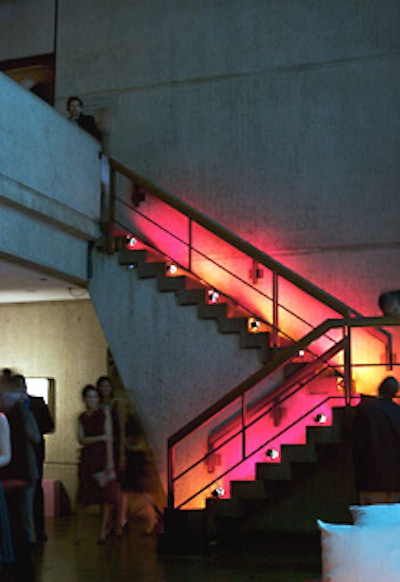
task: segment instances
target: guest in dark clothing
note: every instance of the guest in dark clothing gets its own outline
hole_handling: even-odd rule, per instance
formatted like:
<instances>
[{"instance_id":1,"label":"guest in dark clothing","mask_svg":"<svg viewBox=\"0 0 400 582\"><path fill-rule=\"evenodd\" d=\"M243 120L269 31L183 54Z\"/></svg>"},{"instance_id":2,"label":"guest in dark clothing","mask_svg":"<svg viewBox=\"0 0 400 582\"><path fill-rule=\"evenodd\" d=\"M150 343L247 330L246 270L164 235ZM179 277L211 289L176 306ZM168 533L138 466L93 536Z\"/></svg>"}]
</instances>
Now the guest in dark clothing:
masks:
<instances>
[{"instance_id":1,"label":"guest in dark clothing","mask_svg":"<svg viewBox=\"0 0 400 582\"><path fill-rule=\"evenodd\" d=\"M14 554L12 545L12 541L7 504L5 498L1 478L0 480L0 579L6 575L14 561ZM0 468L9 464L11 460L11 440L9 423L4 413L0 413Z\"/></svg>"},{"instance_id":2,"label":"guest in dark clothing","mask_svg":"<svg viewBox=\"0 0 400 582\"><path fill-rule=\"evenodd\" d=\"M98 544L104 544L109 533L108 528L112 507L118 505L119 491L115 473L112 449L112 433L111 418L108 410L100 408L101 397L97 388L91 385L86 385L82 392L82 397L84 401L86 410L79 415L78 422L78 440L82 446L78 471L79 483L77 502L80 508L84 508L94 504L99 504L101 508L101 520Z\"/></svg>"},{"instance_id":3,"label":"guest in dark clothing","mask_svg":"<svg viewBox=\"0 0 400 582\"><path fill-rule=\"evenodd\" d=\"M73 122L77 123L80 127L92 135L96 139L101 143L101 133L98 128L95 121L94 117L83 113L83 102L79 97L75 96L70 96L67 101L67 108L69 115L69 119Z\"/></svg>"},{"instance_id":4,"label":"guest in dark clothing","mask_svg":"<svg viewBox=\"0 0 400 582\"><path fill-rule=\"evenodd\" d=\"M44 506L44 495L42 483L43 477L43 468L45 457L45 445L44 434L50 433L54 428L54 424L47 406L43 398L29 395L28 398L29 409L32 413L36 421L41 437L40 442L34 446L35 453L39 474L39 478L36 483L34 495L33 508L33 513L35 532L37 542L43 542L47 541L47 536L45 531Z\"/></svg>"},{"instance_id":5,"label":"guest in dark clothing","mask_svg":"<svg viewBox=\"0 0 400 582\"><path fill-rule=\"evenodd\" d=\"M359 492L359 504L392 503L400 502L400 407L392 400L398 390L398 381L390 375L379 385L379 396L358 406L355 416L353 446L356 487Z\"/></svg>"},{"instance_id":6,"label":"guest in dark clothing","mask_svg":"<svg viewBox=\"0 0 400 582\"><path fill-rule=\"evenodd\" d=\"M11 462L7 465L0 469L0 477L4 487L10 520L12 539L16 561L15 566L15 580L29 582L34 579L33 563L31 553L33 538L33 504L34 488L39 475L33 445L40 443L40 434L35 420L32 414L26 407L26 395L22 389L21 383L18 377L10 376L6 383L1 386L0 397L0 408L5 414L9 423L11 439Z\"/></svg>"},{"instance_id":7,"label":"guest in dark clothing","mask_svg":"<svg viewBox=\"0 0 400 582\"><path fill-rule=\"evenodd\" d=\"M393 291L388 291L383 293L379 296L378 303L384 315L394 317L400 317L400 290L395 290Z\"/></svg>"}]
</instances>

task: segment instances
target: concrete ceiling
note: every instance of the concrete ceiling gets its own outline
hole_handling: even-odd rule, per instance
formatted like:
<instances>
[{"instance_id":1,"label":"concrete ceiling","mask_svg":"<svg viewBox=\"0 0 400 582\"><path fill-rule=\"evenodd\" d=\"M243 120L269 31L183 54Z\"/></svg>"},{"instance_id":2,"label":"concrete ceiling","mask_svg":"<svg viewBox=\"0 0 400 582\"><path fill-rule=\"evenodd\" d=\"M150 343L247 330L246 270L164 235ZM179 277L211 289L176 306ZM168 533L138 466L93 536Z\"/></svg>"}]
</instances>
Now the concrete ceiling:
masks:
<instances>
[{"instance_id":1,"label":"concrete ceiling","mask_svg":"<svg viewBox=\"0 0 400 582\"><path fill-rule=\"evenodd\" d=\"M60 301L67 300L88 299L89 295L86 289L76 286L69 282L54 278L41 272L32 270L4 260L0 260L0 303L21 303L43 301Z\"/></svg>"}]
</instances>

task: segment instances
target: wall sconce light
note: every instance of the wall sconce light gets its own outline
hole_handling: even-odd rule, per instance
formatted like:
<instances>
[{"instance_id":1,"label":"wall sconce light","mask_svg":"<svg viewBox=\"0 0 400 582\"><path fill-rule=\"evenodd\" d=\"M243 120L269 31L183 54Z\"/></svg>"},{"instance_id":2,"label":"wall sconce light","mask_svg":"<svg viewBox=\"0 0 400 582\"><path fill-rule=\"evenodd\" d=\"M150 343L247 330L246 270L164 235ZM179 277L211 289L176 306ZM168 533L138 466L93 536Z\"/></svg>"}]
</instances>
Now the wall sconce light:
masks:
<instances>
[{"instance_id":1,"label":"wall sconce light","mask_svg":"<svg viewBox=\"0 0 400 582\"><path fill-rule=\"evenodd\" d=\"M218 498L222 497L225 493L225 491L223 487L222 486L218 486L211 492L212 496Z\"/></svg>"},{"instance_id":2,"label":"wall sconce light","mask_svg":"<svg viewBox=\"0 0 400 582\"><path fill-rule=\"evenodd\" d=\"M216 291L212 289L211 289L209 290L208 291L208 301L213 304L217 303L219 298L219 293Z\"/></svg>"},{"instance_id":3,"label":"wall sconce light","mask_svg":"<svg viewBox=\"0 0 400 582\"><path fill-rule=\"evenodd\" d=\"M273 460L277 459L279 456L279 451L273 448L269 448L271 449L267 449L266 454L266 456Z\"/></svg>"},{"instance_id":4,"label":"wall sconce light","mask_svg":"<svg viewBox=\"0 0 400 582\"><path fill-rule=\"evenodd\" d=\"M316 423L323 424L327 422L327 418L325 414L323 413L318 413L314 418L314 420Z\"/></svg>"},{"instance_id":5,"label":"wall sconce light","mask_svg":"<svg viewBox=\"0 0 400 582\"><path fill-rule=\"evenodd\" d=\"M168 275L172 275L176 274L177 270L177 266L175 264L171 263L166 266L166 272Z\"/></svg>"},{"instance_id":6,"label":"wall sconce light","mask_svg":"<svg viewBox=\"0 0 400 582\"><path fill-rule=\"evenodd\" d=\"M248 330L253 333L256 333L260 326L260 322L256 319L253 317L252 317L248 319Z\"/></svg>"},{"instance_id":7,"label":"wall sconce light","mask_svg":"<svg viewBox=\"0 0 400 582\"><path fill-rule=\"evenodd\" d=\"M128 249L132 249L137 243L137 239L133 236L129 236L127 237L127 241L126 248Z\"/></svg>"}]
</instances>

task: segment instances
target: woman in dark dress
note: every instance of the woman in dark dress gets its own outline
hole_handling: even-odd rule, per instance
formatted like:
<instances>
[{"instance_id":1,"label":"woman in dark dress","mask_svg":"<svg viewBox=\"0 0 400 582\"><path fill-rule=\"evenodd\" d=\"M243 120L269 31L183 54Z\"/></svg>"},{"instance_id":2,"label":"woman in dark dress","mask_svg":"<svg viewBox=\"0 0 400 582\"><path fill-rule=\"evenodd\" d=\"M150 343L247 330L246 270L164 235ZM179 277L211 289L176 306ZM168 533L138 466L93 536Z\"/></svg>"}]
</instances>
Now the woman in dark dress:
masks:
<instances>
[{"instance_id":1,"label":"woman in dark dress","mask_svg":"<svg viewBox=\"0 0 400 582\"><path fill-rule=\"evenodd\" d=\"M7 507L1 480L0 481L0 580L14 560L11 535ZM11 457L11 449L10 428L6 415L0 412L0 468L10 463Z\"/></svg>"},{"instance_id":2,"label":"woman in dark dress","mask_svg":"<svg viewBox=\"0 0 400 582\"><path fill-rule=\"evenodd\" d=\"M112 450L117 481L120 485L122 475L125 469L125 453L123 428L125 424L125 406L123 401L115 397L113 385L111 379L107 376L102 376L97 379L96 385L101 397L101 407L108 412L111 418L112 434L113 443ZM117 537L121 537L124 523L124 517L125 497L121 488L117 506L112 517L112 527Z\"/></svg>"},{"instance_id":3,"label":"woman in dark dress","mask_svg":"<svg viewBox=\"0 0 400 582\"><path fill-rule=\"evenodd\" d=\"M108 533L107 529L112 507L118 504L118 486L114 466L112 446L112 425L110 415L108 411L100 407L101 397L97 388L91 385L86 385L82 392L82 396L86 409L78 418L78 440L82 446L79 467L78 507L83 508L95 504L99 504L101 508L101 520L98 544L104 544Z\"/></svg>"}]
</instances>

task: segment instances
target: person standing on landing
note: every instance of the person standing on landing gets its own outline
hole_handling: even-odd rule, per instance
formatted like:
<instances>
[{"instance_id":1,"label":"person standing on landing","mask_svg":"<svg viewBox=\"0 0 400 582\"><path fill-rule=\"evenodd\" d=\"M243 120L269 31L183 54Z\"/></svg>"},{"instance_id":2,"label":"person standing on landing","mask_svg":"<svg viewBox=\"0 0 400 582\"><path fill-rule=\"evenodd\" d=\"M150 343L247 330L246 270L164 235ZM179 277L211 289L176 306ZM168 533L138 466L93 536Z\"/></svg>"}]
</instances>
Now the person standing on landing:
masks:
<instances>
[{"instance_id":1,"label":"person standing on landing","mask_svg":"<svg viewBox=\"0 0 400 582\"><path fill-rule=\"evenodd\" d=\"M382 381L379 387L378 397L358 406L355 414L353 444L353 455L356 483L356 487L359 492L359 503L363 505L382 503L400 503L400 407L393 400L398 390L398 380L390 375Z\"/></svg>"}]
</instances>

